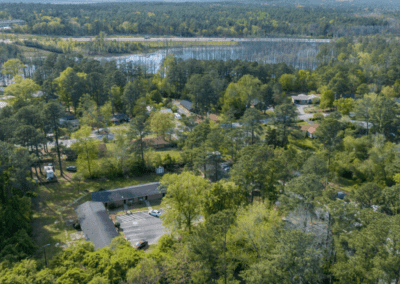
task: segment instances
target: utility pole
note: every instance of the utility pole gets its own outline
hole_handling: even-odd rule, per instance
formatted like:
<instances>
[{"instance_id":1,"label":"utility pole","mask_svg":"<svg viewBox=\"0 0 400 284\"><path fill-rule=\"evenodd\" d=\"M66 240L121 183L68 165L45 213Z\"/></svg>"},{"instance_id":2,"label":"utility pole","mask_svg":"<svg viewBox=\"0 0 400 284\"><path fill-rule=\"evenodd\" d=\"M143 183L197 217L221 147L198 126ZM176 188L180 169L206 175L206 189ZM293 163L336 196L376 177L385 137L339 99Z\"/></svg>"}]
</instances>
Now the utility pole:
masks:
<instances>
[{"instance_id":1,"label":"utility pole","mask_svg":"<svg viewBox=\"0 0 400 284\"><path fill-rule=\"evenodd\" d=\"M42 247L44 251L44 254L46 267L48 267L46 255L45 248L46 247L50 246L50 244L49 244L42 246Z\"/></svg>"}]
</instances>

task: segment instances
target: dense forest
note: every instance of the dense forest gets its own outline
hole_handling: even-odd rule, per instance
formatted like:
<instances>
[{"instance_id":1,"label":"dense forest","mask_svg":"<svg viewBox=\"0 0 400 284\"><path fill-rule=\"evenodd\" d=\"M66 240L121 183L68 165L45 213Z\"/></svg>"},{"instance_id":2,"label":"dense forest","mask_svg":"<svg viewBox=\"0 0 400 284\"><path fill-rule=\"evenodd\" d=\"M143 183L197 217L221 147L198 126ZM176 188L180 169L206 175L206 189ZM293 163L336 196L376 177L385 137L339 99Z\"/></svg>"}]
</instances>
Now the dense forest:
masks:
<instances>
[{"instance_id":1,"label":"dense forest","mask_svg":"<svg viewBox=\"0 0 400 284\"><path fill-rule=\"evenodd\" d=\"M137 34L182 36L187 37L199 36L244 37L283 36L303 36L326 37L352 35L364 35L380 33L387 31L396 33L396 21L377 15L370 15L365 11L354 8L339 8L310 6L306 7L277 7L261 5L222 3L123 3L79 5L19 4L5 4L0 4L0 19L24 19L27 25L17 26L11 31L21 33L28 33L40 35L73 36L92 36L104 32L109 35L128 35ZM368 16L354 16L360 13Z\"/></svg>"}]
</instances>

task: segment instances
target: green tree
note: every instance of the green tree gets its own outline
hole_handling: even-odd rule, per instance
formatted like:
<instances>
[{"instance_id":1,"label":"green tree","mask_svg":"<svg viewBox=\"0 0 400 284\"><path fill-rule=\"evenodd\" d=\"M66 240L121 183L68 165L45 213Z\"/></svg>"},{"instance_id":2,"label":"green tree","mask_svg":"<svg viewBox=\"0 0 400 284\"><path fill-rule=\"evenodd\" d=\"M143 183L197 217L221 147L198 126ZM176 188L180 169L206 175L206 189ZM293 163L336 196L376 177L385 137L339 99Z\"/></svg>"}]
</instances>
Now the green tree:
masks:
<instances>
[{"instance_id":1,"label":"green tree","mask_svg":"<svg viewBox=\"0 0 400 284\"><path fill-rule=\"evenodd\" d=\"M321 96L320 104L320 108L323 109L332 108L335 97L333 91L329 90L326 90Z\"/></svg>"},{"instance_id":2,"label":"green tree","mask_svg":"<svg viewBox=\"0 0 400 284\"><path fill-rule=\"evenodd\" d=\"M245 190L241 187L232 182L222 180L212 184L210 188L204 192L202 212L206 220L212 215L224 210L230 210L235 212L244 204L245 206L248 202L248 195Z\"/></svg>"},{"instance_id":3,"label":"green tree","mask_svg":"<svg viewBox=\"0 0 400 284\"><path fill-rule=\"evenodd\" d=\"M245 112L241 120L241 122L243 126L243 128L247 135L250 134L251 138L251 142L250 143L251 145L255 143L255 139L261 134L262 130L261 124L260 121L261 117L260 116L259 111L254 108L250 108L245 111Z\"/></svg>"},{"instance_id":4,"label":"green tree","mask_svg":"<svg viewBox=\"0 0 400 284\"><path fill-rule=\"evenodd\" d=\"M168 174L163 177L161 181L161 186L165 188L166 194L161 203L169 210L161 216L164 225L172 230L183 230L191 232L193 223L199 219L201 211L201 198L203 193L208 188L209 184L203 177L195 175L189 172L184 172L180 175L174 174Z\"/></svg>"},{"instance_id":5,"label":"green tree","mask_svg":"<svg viewBox=\"0 0 400 284\"><path fill-rule=\"evenodd\" d=\"M335 149L336 145L340 142L341 138L338 134L343 129L342 125L339 121L335 119L330 117L326 117L322 122L318 128L316 134L317 139L321 142L327 151L328 153L328 168L329 166L330 168L332 151Z\"/></svg>"},{"instance_id":6,"label":"green tree","mask_svg":"<svg viewBox=\"0 0 400 284\"><path fill-rule=\"evenodd\" d=\"M154 132L161 136L165 139L166 135L167 132L173 130L175 126L174 119L174 115L171 113L164 113L160 111L153 113L151 117L150 118L150 130Z\"/></svg>"},{"instance_id":7,"label":"green tree","mask_svg":"<svg viewBox=\"0 0 400 284\"><path fill-rule=\"evenodd\" d=\"M145 164L144 158L144 154L145 150L148 145L147 144L143 139L150 133L149 128L149 121L146 120L147 118L143 116L137 116L136 118L131 121L129 129L127 134L129 139L132 140L132 139L136 139L135 143L133 145L134 149L140 153L143 165Z\"/></svg>"},{"instance_id":8,"label":"green tree","mask_svg":"<svg viewBox=\"0 0 400 284\"><path fill-rule=\"evenodd\" d=\"M78 140L73 144L71 146L72 149L77 152L78 156L78 163L79 167L86 168L89 174L89 177L92 177L92 172L94 165L95 161L97 158L98 151L98 146L100 142L90 137L92 132L90 126L82 126L80 130L79 130L73 134L73 138Z\"/></svg>"},{"instance_id":9,"label":"green tree","mask_svg":"<svg viewBox=\"0 0 400 284\"><path fill-rule=\"evenodd\" d=\"M7 60L4 64L3 64L1 73L2 72L5 75L9 76L11 78L15 77L19 72L25 68L26 68L26 65L22 63L20 59L15 58Z\"/></svg>"},{"instance_id":10,"label":"green tree","mask_svg":"<svg viewBox=\"0 0 400 284\"><path fill-rule=\"evenodd\" d=\"M291 74L284 74L280 77L279 81L282 86L283 89L287 91L292 91L295 89L296 85L296 76Z\"/></svg>"},{"instance_id":11,"label":"green tree","mask_svg":"<svg viewBox=\"0 0 400 284\"><path fill-rule=\"evenodd\" d=\"M296 106L290 103L285 103L283 104L275 107L274 114L274 123L277 129L281 143L282 147L287 144L288 140L288 136L290 133L290 128L291 130L294 126L298 116L298 112L297 111Z\"/></svg>"},{"instance_id":12,"label":"green tree","mask_svg":"<svg viewBox=\"0 0 400 284\"><path fill-rule=\"evenodd\" d=\"M149 258L145 258L134 268L129 270L127 274L127 282L130 284L155 284L160 283L161 275L161 271L159 267L160 266L154 259L147 257Z\"/></svg>"},{"instance_id":13,"label":"green tree","mask_svg":"<svg viewBox=\"0 0 400 284\"><path fill-rule=\"evenodd\" d=\"M59 144L60 130L60 118L62 118L65 114L64 108L57 103L53 101L49 102L49 103L45 104L42 111L42 115L46 124L49 127L46 129L52 129L55 135L55 139L56 149L58 157L60 170L60 175L62 176L63 175L63 171L61 161L61 156Z\"/></svg>"},{"instance_id":14,"label":"green tree","mask_svg":"<svg viewBox=\"0 0 400 284\"><path fill-rule=\"evenodd\" d=\"M342 113L344 115L349 115L349 113L353 110L354 106L354 100L351 98L344 98L346 99L341 98L335 101L334 101L333 105L336 106L337 110L338 111Z\"/></svg>"},{"instance_id":15,"label":"green tree","mask_svg":"<svg viewBox=\"0 0 400 284\"><path fill-rule=\"evenodd\" d=\"M371 118L371 112L374 105L374 100L373 98L369 96L365 96L364 98L356 101L355 104L355 108L354 108L356 116L361 118L365 120L367 124L367 135L369 135L369 125Z\"/></svg>"}]
</instances>

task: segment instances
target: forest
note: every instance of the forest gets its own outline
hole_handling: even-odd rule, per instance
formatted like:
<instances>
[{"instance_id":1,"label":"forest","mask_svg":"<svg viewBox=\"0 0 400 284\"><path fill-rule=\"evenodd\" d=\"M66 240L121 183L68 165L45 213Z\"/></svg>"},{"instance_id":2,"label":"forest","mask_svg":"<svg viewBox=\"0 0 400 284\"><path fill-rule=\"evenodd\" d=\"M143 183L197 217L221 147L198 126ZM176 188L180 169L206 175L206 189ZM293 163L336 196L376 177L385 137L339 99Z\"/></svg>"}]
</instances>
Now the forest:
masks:
<instances>
[{"instance_id":1,"label":"forest","mask_svg":"<svg viewBox=\"0 0 400 284\"><path fill-rule=\"evenodd\" d=\"M0 20L19 19L26 21L25 25L15 26L10 32L43 35L66 36L95 36L103 32L109 35L155 35L192 37L196 36L213 37L245 37L284 36L309 36L327 38L350 35L354 36L374 34L386 32L397 34L399 21L387 14L370 15L373 11L366 11L359 8L341 7L321 7L315 6L297 7L283 6L277 7L258 4L218 3L145 3L108 3L81 5L60 5L23 3L0 3ZM361 14L367 16L357 16Z\"/></svg>"}]
</instances>

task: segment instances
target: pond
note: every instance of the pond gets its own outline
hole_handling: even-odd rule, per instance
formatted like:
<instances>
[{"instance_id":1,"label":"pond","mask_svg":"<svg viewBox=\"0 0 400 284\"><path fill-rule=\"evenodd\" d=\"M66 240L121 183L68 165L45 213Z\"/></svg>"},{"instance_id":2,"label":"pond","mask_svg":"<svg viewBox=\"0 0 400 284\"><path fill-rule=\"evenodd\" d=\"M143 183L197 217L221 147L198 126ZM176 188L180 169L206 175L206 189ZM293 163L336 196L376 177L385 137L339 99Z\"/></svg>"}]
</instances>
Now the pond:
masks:
<instances>
[{"instance_id":1,"label":"pond","mask_svg":"<svg viewBox=\"0 0 400 284\"><path fill-rule=\"evenodd\" d=\"M256 61L266 63L278 63L282 62L299 69L314 69L317 67L316 56L319 51L319 46L323 43L317 42L275 41L275 42L250 41L239 42L237 45L206 45L191 47L180 47L169 48L149 53L145 53L115 57L97 57L98 60L117 60L118 64L130 62L141 65L147 66L147 71L153 73L157 72L162 61L168 54L174 54L175 58L180 58L184 60L190 59L207 60L239 60Z\"/></svg>"}]
</instances>

